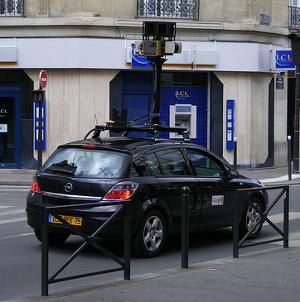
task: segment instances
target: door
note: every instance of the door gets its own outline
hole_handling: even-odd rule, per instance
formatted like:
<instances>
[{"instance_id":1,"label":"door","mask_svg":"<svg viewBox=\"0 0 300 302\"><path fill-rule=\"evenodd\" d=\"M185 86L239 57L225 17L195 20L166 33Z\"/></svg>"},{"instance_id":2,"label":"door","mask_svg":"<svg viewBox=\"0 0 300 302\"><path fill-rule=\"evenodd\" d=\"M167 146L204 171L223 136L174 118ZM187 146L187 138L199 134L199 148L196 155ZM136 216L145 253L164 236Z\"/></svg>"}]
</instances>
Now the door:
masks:
<instances>
[{"instance_id":1,"label":"door","mask_svg":"<svg viewBox=\"0 0 300 302\"><path fill-rule=\"evenodd\" d=\"M202 150L194 149L186 149L190 162L192 165L199 182L197 186L199 195L201 198L200 227L207 227L228 225L232 224L233 218L233 211L235 199L235 191L239 188L239 184L234 180L228 178L224 165L216 158Z\"/></svg>"},{"instance_id":2,"label":"door","mask_svg":"<svg viewBox=\"0 0 300 302\"><path fill-rule=\"evenodd\" d=\"M20 128L21 122L20 93L19 88L0 87L0 167L9 168L21 168L21 141Z\"/></svg>"},{"instance_id":3,"label":"door","mask_svg":"<svg viewBox=\"0 0 300 302\"><path fill-rule=\"evenodd\" d=\"M182 195L181 190L184 186L188 186L190 190L189 195L189 225L191 229L196 229L199 223L200 205L200 199L199 199L196 191L198 182L197 178L191 174L180 148L167 148L164 150L160 150L154 153L149 153L146 157L147 164L148 164L152 173L157 179L162 186L163 194L166 198L172 217L173 226L175 230L179 230L181 225L181 213L182 215L181 205Z\"/></svg>"}]
</instances>

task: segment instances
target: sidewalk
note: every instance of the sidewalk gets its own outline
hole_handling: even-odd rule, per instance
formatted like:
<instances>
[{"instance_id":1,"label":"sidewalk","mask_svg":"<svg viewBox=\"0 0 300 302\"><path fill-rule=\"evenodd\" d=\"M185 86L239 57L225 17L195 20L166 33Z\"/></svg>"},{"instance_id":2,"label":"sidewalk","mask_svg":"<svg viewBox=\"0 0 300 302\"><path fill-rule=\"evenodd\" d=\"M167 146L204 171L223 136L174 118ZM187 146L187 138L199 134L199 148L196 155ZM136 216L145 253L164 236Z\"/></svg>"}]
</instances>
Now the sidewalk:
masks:
<instances>
[{"instance_id":1,"label":"sidewalk","mask_svg":"<svg viewBox=\"0 0 300 302\"><path fill-rule=\"evenodd\" d=\"M43 301L52 302L56 301L65 302L80 302L84 301L95 302L101 301L110 302L126 301L139 302L161 301L166 302L189 302L204 301L252 302L268 301L277 302L288 301L292 302L299 301L300 292L299 283L300 258L299 246L286 249L281 247L264 252L246 254L237 259L227 258L192 265L187 269L178 268L136 276L132 276L130 281L125 281L121 279L91 287L74 288L72 291L55 293L49 291L49 297L34 296L18 300L24 302Z\"/></svg>"},{"instance_id":2,"label":"sidewalk","mask_svg":"<svg viewBox=\"0 0 300 302\"><path fill-rule=\"evenodd\" d=\"M7 169L0 169L0 185L9 185L26 186L30 186L33 176L36 172L36 170L27 170Z\"/></svg>"},{"instance_id":3,"label":"sidewalk","mask_svg":"<svg viewBox=\"0 0 300 302\"><path fill-rule=\"evenodd\" d=\"M300 301L299 275L300 271L300 238L291 238L289 248L282 248L282 242L278 242L278 247L259 252L242 254L236 259L231 257L190 265L188 269L177 268L155 272L150 272L143 275L131 276L131 281L125 281L121 278L95 286L78 288L63 292L55 292L55 287L49 287L49 297L34 296L18 299L13 302L59 301L64 302L100 301L111 302L126 301L135 302L162 301L167 302L226 301L230 302L241 301L250 302L270 301L274 302L291 301ZM283 168L246 170L240 170L240 174L258 179L267 185L287 184L291 185L300 184L300 175L293 175L292 180L287 180L287 167ZM9 171L5 173L0 170L0 184L17 184L30 185L34 171L24 172Z\"/></svg>"}]
</instances>

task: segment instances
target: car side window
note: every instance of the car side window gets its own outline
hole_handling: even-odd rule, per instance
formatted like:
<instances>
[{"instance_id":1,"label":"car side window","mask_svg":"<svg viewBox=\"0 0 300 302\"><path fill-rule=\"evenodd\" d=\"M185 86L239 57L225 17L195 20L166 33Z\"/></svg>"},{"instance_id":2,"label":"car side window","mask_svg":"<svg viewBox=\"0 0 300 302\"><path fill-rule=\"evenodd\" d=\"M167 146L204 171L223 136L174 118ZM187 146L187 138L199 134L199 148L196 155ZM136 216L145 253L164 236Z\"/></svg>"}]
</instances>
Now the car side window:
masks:
<instances>
[{"instance_id":1,"label":"car side window","mask_svg":"<svg viewBox=\"0 0 300 302\"><path fill-rule=\"evenodd\" d=\"M158 151L155 153L159 163L161 170L162 175L167 176L175 176L190 175L187 164L179 148L171 148L173 149L169 149Z\"/></svg>"},{"instance_id":2,"label":"car side window","mask_svg":"<svg viewBox=\"0 0 300 302\"><path fill-rule=\"evenodd\" d=\"M155 154L153 153L146 155L146 161L152 174L155 176L162 176L162 174L158 160Z\"/></svg>"},{"instance_id":3,"label":"car side window","mask_svg":"<svg viewBox=\"0 0 300 302\"><path fill-rule=\"evenodd\" d=\"M223 166L214 159L205 154L200 151L191 149L187 149L188 156L191 163L195 171L197 176L203 177L207 176L214 177L221 177L225 175L225 172Z\"/></svg>"}]
</instances>

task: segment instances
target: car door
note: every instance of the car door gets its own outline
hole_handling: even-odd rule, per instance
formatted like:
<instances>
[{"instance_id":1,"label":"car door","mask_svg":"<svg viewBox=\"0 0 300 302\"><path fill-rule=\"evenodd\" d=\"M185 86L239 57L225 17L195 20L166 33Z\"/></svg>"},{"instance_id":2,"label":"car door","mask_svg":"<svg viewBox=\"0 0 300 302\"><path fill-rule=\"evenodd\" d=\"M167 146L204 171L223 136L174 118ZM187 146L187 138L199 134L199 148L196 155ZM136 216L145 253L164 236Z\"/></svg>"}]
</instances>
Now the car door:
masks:
<instances>
[{"instance_id":1,"label":"car door","mask_svg":"<svg viewBox=\"0 0 300 302\"><path fill-rule=\"evenodd\" d=\"M197 190L200 200L201 198L200 223L200 227L231 225L233 218L233 211L235 200L235 190L237 189L238 183L228 177L228 173L223 163L218 158L213 156L212 154L201 149L197 149L187 148L186 151L191 165L198 180L198 185Z\"/></svg>"},{"instance_id":2,"label":"car door","mask_svg":"<svg viewBox=\"0 0 300 302\"><path fill-rule=\"evenodd\" d=\"M184 186L188 186L190 188L189 199L189 220L191 229L198 227L199 222L200 204L197 194L196 189L198 182L197 178L192 174L184 157L180 148L173 148L160 149L154 152L148 153L146 156L146 161L154 177L158 180L162 187L163 194L166 198L167 203L169 207L173 223L174 229L180 229L181 221L181 205L182 195L181 190Z\"/></svg>"}]
</instances>

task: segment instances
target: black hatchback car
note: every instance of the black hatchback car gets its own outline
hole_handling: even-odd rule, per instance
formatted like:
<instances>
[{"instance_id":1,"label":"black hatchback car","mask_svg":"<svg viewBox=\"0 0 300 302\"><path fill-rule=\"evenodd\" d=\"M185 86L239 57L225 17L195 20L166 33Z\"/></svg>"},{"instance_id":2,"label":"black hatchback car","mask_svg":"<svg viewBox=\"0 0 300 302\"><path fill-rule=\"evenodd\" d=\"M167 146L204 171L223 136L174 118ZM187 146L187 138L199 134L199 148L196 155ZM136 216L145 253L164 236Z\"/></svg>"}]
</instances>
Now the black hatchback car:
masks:
<instances>
[{"instance_id":1,"label":"black hatchback car","mask_svg":"<svg viewBox=\"0 0 300 302\"><path fill-rule=\"evenodd\" d=\"M118 131L125 130L108 125L95 127L93 138L88 138L89 133L83 140L62 145L53 153L33 179L31 190L27 198L27 222L34 230L37 238L41 241L41 231L43 224L43 208L47 206L77 204L92 202L99 202L131 199L131 211L132 248L135 253L144 257L154 257L162 250L167 235L180 231L181 219L181 189L185 186L189 186L189 230L199 230L232 226L236 190L242 188L262 188L253 192L247 197L262 211L266 209L268 200L267 195L259 181L242 176L227 163L203 147L190 143L187 138L183 141L163 139L158 138L158 131L165 131L163 127L149 127L140 131L146 131L154 134L154 138L128 137L129 136L101 138L100 132L108 129ZM62 217L87 234L91 234L111 216L120 205L112 206L72 209ZM54 245L63 243L69 237L71 230L50 214L49 219L49 243ZM243 202L240 218L240 235L244 236L261 216L255 208ZM123 234L123 219L116 220L100 234L104 237L117 238ZM261 223L252 232L250 237L255 238L261 232ZM168 128L168 132L173 130Z\"/></svg>"}]
</instances>

